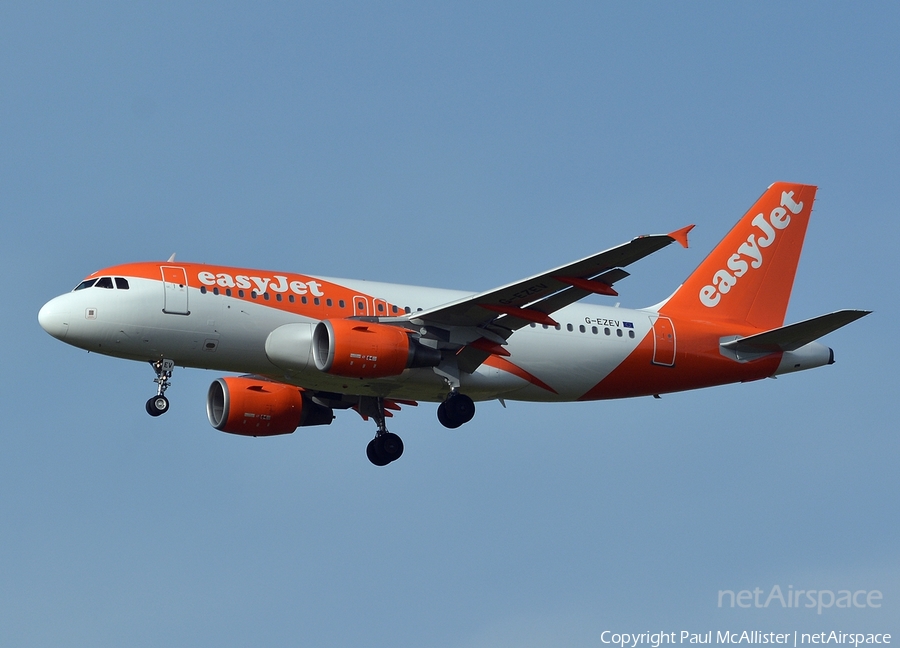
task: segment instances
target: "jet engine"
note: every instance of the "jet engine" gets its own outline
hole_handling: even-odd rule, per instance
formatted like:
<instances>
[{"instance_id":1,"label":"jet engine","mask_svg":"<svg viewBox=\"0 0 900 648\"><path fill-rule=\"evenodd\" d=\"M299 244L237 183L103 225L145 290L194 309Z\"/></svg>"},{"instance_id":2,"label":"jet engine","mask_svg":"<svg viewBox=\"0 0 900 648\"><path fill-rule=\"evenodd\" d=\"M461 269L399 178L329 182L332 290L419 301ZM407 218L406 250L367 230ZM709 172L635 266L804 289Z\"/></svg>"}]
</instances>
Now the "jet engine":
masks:
<instances>
[{"instance_id":1,"label":"jet engine","mask_svg":"<svg viewBox=\"0 0 900 648\"><path fill-rule=\"evenodd\" d=\"M357 378L376 378L400 375L406 368L437 366L441 360L440 351L422 345L410 337L409 332L403 328L356 320L339 319L335 320L324 320L318 323L313 333L312 352L316 367L321 371L339 376Z\"/></svg>"},{"instance_id":2,"label":"jet engine","mask_svg":"<svg viewBox=\"0 0 900 648\"><path fill-rule=\"evenodd\" d=\"M228 377L218 379L211 384L207 398L207 414L211 425L219 431L246 436L269 436L292 433L298 426L323 425L330 424L334 418L332 409L315 403L298 387L276 382L246 377Z\"/></svg>"}]
</instances>

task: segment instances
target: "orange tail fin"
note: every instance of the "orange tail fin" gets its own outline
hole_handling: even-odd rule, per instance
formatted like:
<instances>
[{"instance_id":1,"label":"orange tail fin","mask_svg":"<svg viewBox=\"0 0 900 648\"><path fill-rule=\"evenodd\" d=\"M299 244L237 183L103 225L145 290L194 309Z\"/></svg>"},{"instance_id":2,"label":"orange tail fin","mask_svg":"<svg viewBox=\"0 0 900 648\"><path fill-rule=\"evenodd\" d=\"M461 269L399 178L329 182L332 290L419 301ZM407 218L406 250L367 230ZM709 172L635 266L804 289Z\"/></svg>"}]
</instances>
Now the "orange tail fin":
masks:
<instances>
[{"instance_id":1,"label":"orange tail fin","mask_svg":"<svg viewBox=\"0 0 900 648\"><path fill-rule=\"evenodd\" d=\"M749 324L760 329L772 329L783 325L798 262L817 188L811 185L777 182L769 188L667 302L660 309L663 314L677 314L695 319L725 320Z\"/></svg>"}]
</instances>

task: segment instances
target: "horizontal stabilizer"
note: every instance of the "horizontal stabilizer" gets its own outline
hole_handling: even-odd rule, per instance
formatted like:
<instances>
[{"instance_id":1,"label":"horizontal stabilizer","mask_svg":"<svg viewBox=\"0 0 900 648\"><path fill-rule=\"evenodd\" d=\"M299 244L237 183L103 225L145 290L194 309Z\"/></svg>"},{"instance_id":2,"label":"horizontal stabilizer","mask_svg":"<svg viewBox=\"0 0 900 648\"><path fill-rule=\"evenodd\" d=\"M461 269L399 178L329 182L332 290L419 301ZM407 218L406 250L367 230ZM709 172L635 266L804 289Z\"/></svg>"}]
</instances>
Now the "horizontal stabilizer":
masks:
<instances>
[{"instance_id":1,"label":"horizontal stabilizer","mask_svg":"<svg viewBox=\"0 0 900 648\"><path fill-rule=\"evenodd\" d=\"M872 311L860 310L842 310L793 324L750 336L722 343L721 347L737 353L749 353L793 351L870 313Z\"/></svg>"}]
</instances>

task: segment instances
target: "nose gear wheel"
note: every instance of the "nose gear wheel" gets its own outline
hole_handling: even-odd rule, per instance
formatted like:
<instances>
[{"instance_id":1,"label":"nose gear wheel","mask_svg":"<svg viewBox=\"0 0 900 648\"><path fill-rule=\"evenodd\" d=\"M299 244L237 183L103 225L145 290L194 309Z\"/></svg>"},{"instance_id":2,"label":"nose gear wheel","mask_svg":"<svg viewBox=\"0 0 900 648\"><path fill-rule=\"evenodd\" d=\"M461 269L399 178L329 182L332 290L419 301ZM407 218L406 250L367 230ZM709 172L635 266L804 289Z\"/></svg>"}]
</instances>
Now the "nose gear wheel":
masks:
<instances>
[{"instance_id":1,"label":"nose gear wheel","mask_svg":"<svg viewBox=\"0 0 900 648\"><path fill-rule=\"evenodd\" d=\"M156 417L166 412L169 408L169 401L165 396L156 396L149 399L146 404L146 410L151 416Z\"/></svg>"}]
</instances>

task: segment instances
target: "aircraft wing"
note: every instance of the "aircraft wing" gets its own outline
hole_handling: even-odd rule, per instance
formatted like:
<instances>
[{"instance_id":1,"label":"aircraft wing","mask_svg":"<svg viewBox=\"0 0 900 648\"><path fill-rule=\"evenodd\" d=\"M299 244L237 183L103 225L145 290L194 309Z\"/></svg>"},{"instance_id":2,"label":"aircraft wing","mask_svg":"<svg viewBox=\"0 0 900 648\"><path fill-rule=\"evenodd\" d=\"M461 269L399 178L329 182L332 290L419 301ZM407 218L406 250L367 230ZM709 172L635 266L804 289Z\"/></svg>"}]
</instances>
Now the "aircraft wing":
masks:
<instances>
[{"instance_id":1,"label":"aircraft wing","mask_svg":"<svg viewBox=\"0 0 900 648\"><path fill-rule=\"evenodd\" d=\"M510 284L423 311L411 313L406 321L418 327L424 338L430 338L439 348L456 348L458 369L471 373L491 355L510 355L502 348L514 331L533 323L556 325L550 314L591 294L618 295L611 285L630 274L621 269L677 241L687 248L687 235L692 225L666 235L645 235L610 249Z\"/></svg>"},{"instance_id":2,"label":"aircraft wing","mask_svg":"<svg viewBox=\"0 0 900 648\"><path fill-rule=\"evenodd\" d=\"M489 325L505 339L515 330L533 322L551 325L556 325L550 314L593 293L612 295L618 294L611 286L629 274L621 269L677 241L687 248L687 234L693 225L669 234L640 236L624 244L516 282L430 309L412 314L410 318L416 324L443 328L458 327L484 327Z\"/></svg>"}]
</instances>

